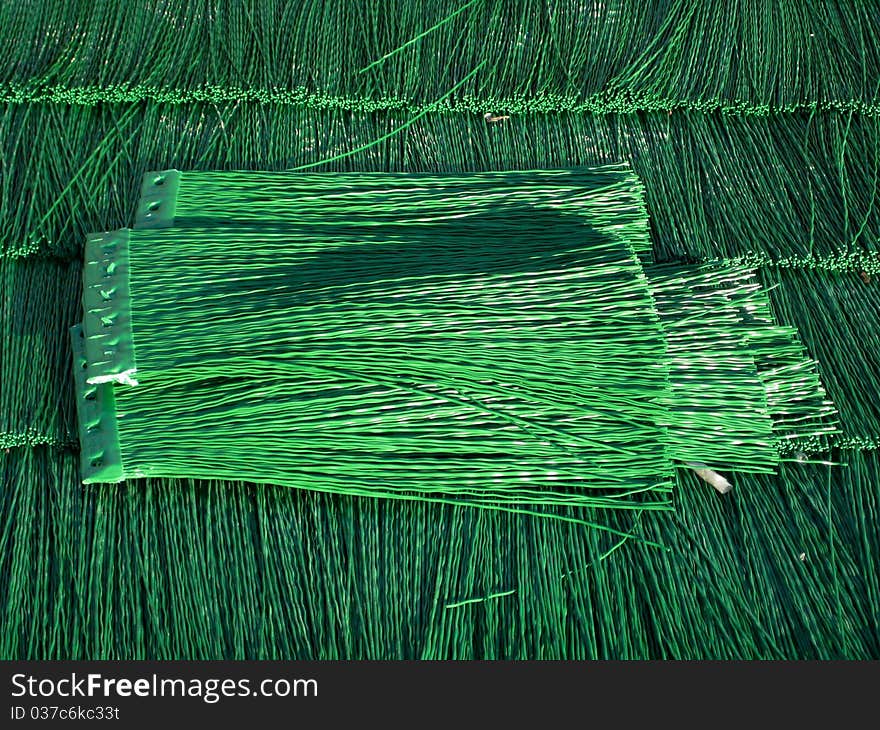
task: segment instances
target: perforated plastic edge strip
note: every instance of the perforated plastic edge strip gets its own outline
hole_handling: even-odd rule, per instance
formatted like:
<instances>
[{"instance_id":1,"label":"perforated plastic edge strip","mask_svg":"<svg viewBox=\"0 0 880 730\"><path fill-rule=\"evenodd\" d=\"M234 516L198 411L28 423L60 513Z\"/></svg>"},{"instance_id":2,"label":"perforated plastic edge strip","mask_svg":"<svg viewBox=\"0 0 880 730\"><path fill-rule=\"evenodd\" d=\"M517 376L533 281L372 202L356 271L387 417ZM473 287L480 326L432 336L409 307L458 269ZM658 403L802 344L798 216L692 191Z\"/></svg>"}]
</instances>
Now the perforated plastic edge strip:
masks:
<instances>
[{"instance_id":1,"label":"perforated plastic edge strip","mask_svg":"<svg viewBox=\"0 0 880 730\"><path fill-rule=\"evenodd\" d=\"M129 283L129 229L89 235L86 242L83 280L83 326L85 337L85 352L89 365L88 383L93 384L112 382L131 385L137 385L135 354L131 324L131 309Z\"/></svg>"},{"instance_id":2,"label":"perforated plastic edge strip","mask_svg":"<svg viewBox=\"0 0 880 730\"><path fill-rule=\"evenodd\" d=\"M80 474L83 483L114 483L124 480L124 473L119 445L114 396L112 382L95 385L87 382L87 377L90 366L85 353L85 337L82 325L78 324L69 329L74 361L74 371L79 437L81 449Z\"/></svg>"},{"instance_id":3,"label":"perforated plastic edge strip","mask_svg":"<svg viewBox=\"0 0 880 730\"><path fill-rule=\"evenodd\" d=\"M176 170L171 170L147 172L142 179L140 197L135 216L134 228L155 228L170 227L174 225L177 198L180 182L181 173Z\"/></svg>"}]
</instances>

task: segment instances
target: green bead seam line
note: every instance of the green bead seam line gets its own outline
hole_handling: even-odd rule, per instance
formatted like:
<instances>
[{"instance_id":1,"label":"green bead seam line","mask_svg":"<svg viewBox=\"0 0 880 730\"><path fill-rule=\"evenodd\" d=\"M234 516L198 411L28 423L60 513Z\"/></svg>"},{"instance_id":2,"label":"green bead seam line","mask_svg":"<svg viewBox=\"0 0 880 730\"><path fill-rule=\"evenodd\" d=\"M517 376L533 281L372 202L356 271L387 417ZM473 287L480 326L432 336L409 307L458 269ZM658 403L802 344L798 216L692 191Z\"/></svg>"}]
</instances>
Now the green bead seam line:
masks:
<instances>
[{"instance_id":1,"label":"green bead seam line","mask_svg":"<svg viewBox=\"0 0 880 730\"><path fill-rule=\"evenodd\" d=\"M319 110L335 109L358 113L371 113L397 110L414 114L426 109L446 113L473 113L482 115L489 109L511 114L549 114L564 113L621 114L676 111L756 116L810 112L840 112L872 117L880 116L880 104L875 100L844 98L778 104L758 103L743 99L726 99L719 97L696 99L676 98L657 93L610 89L585 95L545 93L528 96L520 94L479 96L467 93L443 102L421 102L398 96L363 97L332 94L299 86L288 89L206 85L198 88L172 88L142 84L132 85L121 83L98 86L35 86L31 84L9 83L0 85L0 103L9 104L49 103L82 106L94 106L104 104L132 104L144 102L171 104L245 102L291 106Z\"/></svg>"},{"instance_id":2,"label":"green bead seam line","mask_svg":"<svg viewBox=\"0 0 880 730\"><path fill-rule=\"evenodd\" d=\"M85 351L89 364L88 384L109 382L136 385L136 361L131 326L131 305L129 283L129 228L110 232L91 234L86 239L83 279L83 325L85 336Z\"/></svg>"},{"instance_id":3,"label":"green bead seam line","mask_svg":"<svg viewBox=\"0 0 880 730\"><path fill-rule=\"evenodd\" d=\"M80 445L80 468L82 483L115 483L123 480L123 471L118 436L115 402L112 382L96 385L88 383L88 374L90 367L85 351L86 340L83 325L77 324L70 328L71 345L73 350L75 387Z\"/></svg>"},{"instance_id":4,"label":"green bead seam line","mask_svg":"<svg viewBox=\"0 0 880 730\"><path fill-rule=\"evenodd\" d=\"M849 272L863 272L869 275L880 275L880 252L861 250L822 256L795 256L775 258L763 252L754 252L734 257L710 259L702 262L712 265L731 266L743 266L749 268L770 268L823 271L844 273Z\"/></svg>"}]
</instances>

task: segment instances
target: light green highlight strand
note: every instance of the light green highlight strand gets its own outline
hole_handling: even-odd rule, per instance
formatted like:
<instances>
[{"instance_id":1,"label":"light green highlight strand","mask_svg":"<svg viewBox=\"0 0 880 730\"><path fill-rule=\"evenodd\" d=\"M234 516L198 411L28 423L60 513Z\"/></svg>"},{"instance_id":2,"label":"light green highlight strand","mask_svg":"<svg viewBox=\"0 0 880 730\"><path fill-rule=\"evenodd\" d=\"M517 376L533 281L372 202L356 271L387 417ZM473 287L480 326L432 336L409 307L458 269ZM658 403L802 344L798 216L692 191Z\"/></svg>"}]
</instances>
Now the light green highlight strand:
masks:
<instances>
[{"instance_id":1,"label":"light green highlight strand","mask_svg":"<svg viewBox=\"0 0 880 730\"><path fill-rule=\"evenodd\" d=\"M482 0L471 0L445 18L428 28L400 46L382 56L359 70L358 73L363 73L379 65L399 53L449 22L454 18L478 2L482 2Z\"/></svg>"}]
</instances>

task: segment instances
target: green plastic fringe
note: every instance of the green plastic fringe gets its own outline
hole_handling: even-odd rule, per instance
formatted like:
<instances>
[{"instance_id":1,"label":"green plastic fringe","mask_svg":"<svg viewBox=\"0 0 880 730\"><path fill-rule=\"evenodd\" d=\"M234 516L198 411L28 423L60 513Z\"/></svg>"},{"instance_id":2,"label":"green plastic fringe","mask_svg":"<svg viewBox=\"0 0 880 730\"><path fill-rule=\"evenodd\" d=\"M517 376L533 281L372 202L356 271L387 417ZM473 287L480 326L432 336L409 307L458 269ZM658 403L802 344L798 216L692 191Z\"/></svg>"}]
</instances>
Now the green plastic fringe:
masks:
<instances>
[{"instance_id":1,"label":"green plastic fringe","mask_svg":"<svg viewBox=\"0 0 880 730\"><path fill-rule=\"evenodd\" d=\"M837 432L834 405L827 399L814 365L806 356L795 329L777 326L771 316L766 293L760 288L754 271L713 267L651 267L648 272L666 336L671 385L666 404L672 456L684 465L696 463L736 471L774 471L779 450L786 451L785 441L811 439Z\"/></svg>"},{"instance_id":2,"label":"green plastic fringe","mask_svg":"<svg viewBox=\"0 0 880 730\"><path fill-rule=\"evenodd\" d=\"M678 473L677 512L641 520L635 534L668 544L666 551L559 520L445 505L367 499L224 482L145 480L102 486L81 486L76 455L40 449L0 453L1 492L0 657L7 659L693 659L868 659L880 656L880 537L880 464L876 451L833 454L846 467L786 464L779 475L742 475L736 488L722 499L687 470ZM632 518L605 510L602 517L630 531Z\"/></svg>"},{"instance_id":3,"label":"green plastic fringe","mask_svg":"<svg viewBox=\"0 0 880 730\"><path fill-rule=\"evenodd\" d=\"M590 169L437 176L148 172L142 186L137 229L91 237L86 248L83 329L74 331L74 346L83 353L80 392L84 480L89 483L144 476L236 479L334 492L512 508L554 504L643 510L668 508L673 464L772 473L780 460L776 419L793 418L791 438L834 433L833 423L817 423L834 412L792 329L776 328L752 272L722 269L670 271L642 265L651 258L641 185L625 166ZM761 344L762 372L749 348L751 332ZM101 415L112 398L117 418Z\"/></svg>"},{"instance_id":4,"label":"green plastic fringe","mask_svg":"<svg viewBox=\"0 0 880 730\"><path fill-rule=\"evenodd\" d=\"M637 388L653 394L666 388L662 335L638 255L650 247L639 181L623 169L448 176L286 176L288 193L280 198L256 175L253 189L277 210L242 226L203 228L131 230L127 235L128 293L117 311L116 242L88 250L102 258L86 260L86 293L106 287L107 300L85 301L84 335L88 383L136 383L115 390L123 474L225 478L408 499L449 499L494 505L570 504L668 509L671 471L652 400L634 397ZM250 206L240 186L226 185L228 219ZM106 480L106 448L91 449L91 480ZM186 221L187 175L182 175L176 207ZM120 349L134 337L134 368ZM94 268L112 273L91 279Z\"/></svg>"},{"instance_id":5,"label":"green plastic fringe","mask_svg":"<svg viewBox=\"0 0 880 730\"><path fill-rule=\"evenodd\" d=\"M868 225L851 253L840 253L844 218L837 210L857 211L856 192L869 206L876 181L873 171L874 132L857 117L823 115L761 120L727 119L680 114L591 118L568 116L514 119L515 127L428 117L418 125L424 141L407 131L371 151L333 166L368 169L408 166L416 170L492 167L529 163L540 165L607 157L600 144L633 158L648 183L644 194L652 217L651 233L655 258L723 261L735 266L805 272L796 285L812 298L825 277L818 272L849 271L852 275L836 277L858 311L830 327L797 325L811 357L820 359L826 382L837 358L853 356L866 366L848 368L855 378L852 397L839 387L831 396L837 402L873 391L870 337L855 334L859 323L877 317L874 300L862 298L876 286L880 263L875 254L858 250L878 236L873 217L853 213L856 232L866 220ZM315 144L317 150L342 151L373 134L379 116L345 119L281 108L271 110L243 105L213 109L191 106L146 108L130 119L121 109L64 109L52 106L8 107L0 113L2 140L11 174L0 178L5 208L0 216L4 233L54 215L62 231L52 251L61 256L79 256L87 232L132 223L145 169L162 169L168 160L191 166L278 166L293 147ZM2 381L4 444L76 442L74 407L67 377L32 377L27 370L57 372L57 367L23 342L21 352L33 352L29 358L19 358L10 339L3 352L11 358ZM57 288L59 262L50 259L9 265L47 278L31 289L30 304L6 310L3 327L27 334L30 318L49 316L36 308L59 312L55 300L66 303L50 332L59 342L59 362L70 363L67 329L78 321L72 273L63 291ZM831 443L846 447L877 446L877 416L867 421L851 416ZM784 178L767 179L759 189L751 180L796 158L796 152L782 141L798 139L809 128L808 173L793 166ZM861 148L846 171L849 196L833 196L835 172L824 188L806 182L839 159L848 159ZM712 179L727 180L722 189L732 191L722 207L709 205L699 196L700 185ZM704 168L698 177L692 164L678 164L679 156L702 156L719 144L724 153L712 156L718 169ZM848 129L843 157L831 152L842 136L817 136L818 130ZM668 129L677 134L672 147L650 129ZM0 237L3 245L20 244L29 237L24 233ZM791 444L791 452L825 449L828 444ZM812 186L816 205L788 211L792 201L809 201ZM777 159L773 166L744 165L744 159ZM822 314L811 305L799 316L816 318ZM683 194L677 210L698 211L683 218L671 206ZM52 137L64 144L64 155L52 150ZM763 222L770 209L778 216L770 227ZM745 139L767 138L760 148ZM715 130L710 139L695 130ZM867 286L858 272L874 279ZM304 152L296 161L315 159ZM798 131L779 136L788 126ZM723 249L733 256L717 259ZM58 407L66 416L56 421ZM468 148L456 141L464 135ZM717 241L707 249L702 242Z\"/></svg>"},{"instance_id":6,"label":"green plastic fringe","mask_svg":"<svg viewBox=\"0 0 880 730\"><path fill-rule=\"evenodd\" d=\"M841 110L876 116L880 108L876 73L880 60L876 39L880 21L876 5L858 0L785 0L771 4L757 0L695 4L686 0L652 0L635 5L621 0L585 4L575 0L540 3L522 0L439 3L390 0L331 5L311 0L294 5L278 0L229 6L211 1L195 10L181 0L170 0L158 8L147 2L131 2L123 9L99 3L85 9L60 3L47 8L15 3L4 7L0 19L4 35L0 100L7 103L96 104L141 102L222 104L242 101L361 112L404 110L430 104L479 63L486 66L447 106L452 110L522 114L578 111L626 113L675 109L757 115L802 109Z\"/></svg>"},{"instance_id":7,"label":"green plastic fringe","mask_svg":"<svg viewBox=\"0 0 880 730\"><path fill-rule=\"evenodd\" d=\"M762 280L769 286L776 286L771 292L774 311L780 320L797 328L818 366L821 377L838 411L843 433L848 436L849 448L878 448L880 444L880 405L876 396L880 391L880 336L876 326L880 309L880 281L874 276L832 272L806 272L781 269L763 271ZM823 440L822 445L827 447L828 441Z\"/></svg>"},{"instance_id":8,"label":"green plastic fringe","mask_svg":"<svg viewBox=\"0 0 880 730\"><path fill-rule=\"evenodd\" d=\"M0 562L0 656L5 659L643 658L647 659L872 658L880 657L880 541L876 338L870 325L878 318L878 16L872 3L847 2L623 3L526 2L325 4L321 2L194 5L173 0L156 4L6 4L0 12L0 166L0 258L3 279L0 360ZM576 509L579 521L602 523L625 534L589 529L570 521L436 504L365 499L227 482L152 480L82 486L77 453L29 445L77 441L68 327L78 321L79 261L86 233L130 226L145 170L286 169L348 152L430 111L402 133L321 170L454 172L595 165L626 160L645 182L654 254L658 261L754 269L771 295L774 320L797 328L840 412L842 434L780 441L791 459L778 474L738 474L734 491L720 499L687 469L676 472L675 512L644 519L613 510ZM771 366L767 354L797 347L768 330L773 347L751 340L757 372ZM777 437L796 432L802 412L772 416ZM480 71L440 105L434 100L480 64ZM855 449L805 457L834 445ZM487 123L487 111L511 119Z\"/></svg>"},{"instance_id":9,"label":"green plastic fringe","mask_svg":"<svg viewBox=\"0 0 880 730\"><path fill-rule=\"evenodd\" d=\"M768 266L880 272L880 120L840 113L783 115L764 118L724 117L676 112L639 115L527 115L492 124L475 115L430 115L372 148L323 166L322 171L437 173L521 169L542 169L627 162L644 183L655 258L659 261L693 262L726 261L747 267ZM409 121L403 112L353 115L333 110L315 111L242 103L83 108L48 105L0 107L0 154L10 174L0 177L0 255L16 257L38 253L68 258L79 257L86 234L132 225L144 173L150 170L284 170L348 152Z\"/></svg>"},{"instance_id":10,"label":"green plastic fringe","mask_svg":"<svg viewBox=\"0 0 880 730\"><path fill-rule=\"evenodd\" d=\"M76 407L72 390L72 361L66 328L80 317L81 267L80 263L40 260L0 260L0 371L0 449L46 444L58 446L74 446L78 441Z\"/></svg>"}]
</instances>

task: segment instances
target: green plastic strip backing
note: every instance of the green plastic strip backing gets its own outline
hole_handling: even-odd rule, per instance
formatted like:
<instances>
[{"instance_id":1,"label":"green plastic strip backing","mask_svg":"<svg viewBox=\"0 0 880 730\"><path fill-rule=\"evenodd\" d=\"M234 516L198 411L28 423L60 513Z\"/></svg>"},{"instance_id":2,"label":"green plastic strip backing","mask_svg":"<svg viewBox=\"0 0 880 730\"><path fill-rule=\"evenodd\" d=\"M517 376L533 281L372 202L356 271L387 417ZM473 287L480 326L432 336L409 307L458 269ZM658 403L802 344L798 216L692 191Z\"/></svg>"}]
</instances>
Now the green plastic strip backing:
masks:
<instances>
[{"instance_id":1,"label":"green plastic strip backing","mask_svg":"<svg viewBox=\"0 0 880 730\"><path fill-rule=\"evenodd\" d=\"M158 228L174 226L177 196L180 183L180 171L172 170L148 172L143 176L140 197L135 216L135 228Z\"/></svg>"},{"instance_id":2,"label":"green plastic strip backing","mask_svg":"<svg viewBox=\"0 0 880 730\"><path fill-rule=\"evenodd\" d=\"M111 382L133 385L137 384L135 356L131 325L131 306L129 286L129 229L121 229L116 231L89 235L86 242L83 281L83 325L85 336L85 353L89 363L88 382L92 384Z\"/></svg>"},{"instance_id":3,"label":"green plastic strip backing","mask_svg":"<svg viewBox=\"0 0 880 730\"><path fill-rule=\"evenodd\" d=\"M85 350L86 339L82 324L77 324L70 328L70 334L73 353L79 437L81 446L80 459L81 476L83 483L115 483L124 479L118 436L113 383L93 385L88 382L89 365Z\"/></svg>"}]
</instances>

